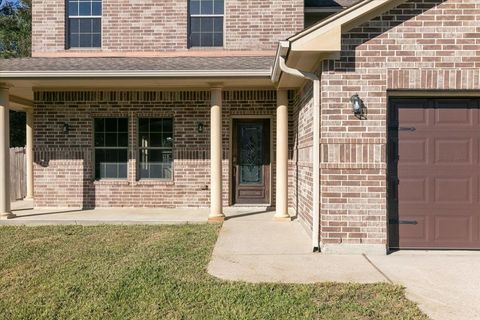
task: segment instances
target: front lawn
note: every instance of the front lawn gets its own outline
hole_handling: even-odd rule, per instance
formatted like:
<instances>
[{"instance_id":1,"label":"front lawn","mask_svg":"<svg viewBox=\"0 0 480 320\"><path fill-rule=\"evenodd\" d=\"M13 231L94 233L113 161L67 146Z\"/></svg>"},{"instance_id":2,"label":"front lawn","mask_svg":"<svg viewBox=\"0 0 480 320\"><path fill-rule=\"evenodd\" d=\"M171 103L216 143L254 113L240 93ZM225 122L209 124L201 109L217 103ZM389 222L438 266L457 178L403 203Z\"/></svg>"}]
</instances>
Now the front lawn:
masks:
<instances>
[{"instance_id":1,"label":"front lawn","mask_svg":"<svg viewBox=\"0 0 480 320\"><path fill-rule=\"evenodd\" d=\"M414 304L406 299L402 287L385 284L365 285L326 283L311 285L255 284L221 281L207 274L206 269L220 226L210 225L184 225L180 226L108 226L86 227L77 226L39 227L0 227L0 319L221 319L427 319Z\"/></svg>"}]
</instances>

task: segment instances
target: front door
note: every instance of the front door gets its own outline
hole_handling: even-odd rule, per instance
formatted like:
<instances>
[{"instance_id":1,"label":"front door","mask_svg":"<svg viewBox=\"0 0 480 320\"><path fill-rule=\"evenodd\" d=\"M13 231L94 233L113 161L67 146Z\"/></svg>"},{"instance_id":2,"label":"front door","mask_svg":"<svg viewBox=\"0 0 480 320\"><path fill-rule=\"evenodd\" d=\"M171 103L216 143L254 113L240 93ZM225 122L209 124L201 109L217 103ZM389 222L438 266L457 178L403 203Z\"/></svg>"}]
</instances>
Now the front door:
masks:
<instances>
[{"instance_id":1,"label":"front door","mask_svg":"<svg viewBox=\"0 0 480 320\"><path fill-rule=\"evenodd\" d=\"M232 156L233 172L233 195L235 204L268 204L270 192L270 119L255 119L241 120L235 119L233 127L233 152Z\"/></svg>"}]
</instances>

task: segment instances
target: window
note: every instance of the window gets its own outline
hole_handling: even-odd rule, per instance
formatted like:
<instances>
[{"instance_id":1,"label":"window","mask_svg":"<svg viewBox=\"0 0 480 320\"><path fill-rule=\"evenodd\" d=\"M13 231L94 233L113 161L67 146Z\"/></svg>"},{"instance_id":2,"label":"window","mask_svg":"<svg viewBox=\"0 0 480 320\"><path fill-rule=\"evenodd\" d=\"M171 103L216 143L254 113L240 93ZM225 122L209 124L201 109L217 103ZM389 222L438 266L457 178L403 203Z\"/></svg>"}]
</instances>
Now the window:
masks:
<instances>
[{"instance_id":1,"label":"window","mask_svg":"<svg viewBox=\"0 0 480 320\"><path fill-rule=\"evenodd\" d=\"M68 0L68 24L67 28L68 32L68 48L97 48L101 47L101 26L102 4L102 0Z\"/></svg>"},{"instance_id":2,"label":"window","mask_svg":"<svg viewBox=\"0 0 480 320\"><path fill-rule=\"evenodd\" d=\"M223 47L224 14L224 0L189 0L189 47Z\"/></svg>"},{"instance_id":3,"label":"window","mask_svg":"<svg viewBox=\"0 0 480 320\"><path fill-rule=\"evenodd\" d=\"M173 148L173 119L169 118L139 118L139 179L172 179Z\"/></svg>"},{"instance_id":4,"label":"window","mask_svg":"<svg viewBox=\"0 0 480 320\"><path fill-rule=\"evenodd\" d=\"M99 118L94 120L95 167L95 175L96 179L112 178L115 179L123 179L127 178L128 148L128 118Z\"/></svg>"}]
</instances>

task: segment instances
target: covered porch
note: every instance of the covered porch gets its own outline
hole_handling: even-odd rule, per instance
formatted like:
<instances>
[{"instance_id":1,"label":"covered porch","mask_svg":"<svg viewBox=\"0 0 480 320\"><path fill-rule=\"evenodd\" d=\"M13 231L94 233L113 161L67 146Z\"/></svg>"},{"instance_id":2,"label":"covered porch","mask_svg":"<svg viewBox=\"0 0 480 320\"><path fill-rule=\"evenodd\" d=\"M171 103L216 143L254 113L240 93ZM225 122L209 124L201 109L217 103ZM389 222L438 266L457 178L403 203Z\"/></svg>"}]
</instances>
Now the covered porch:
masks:
<instances>
[{"instance_id":1,"label":"covered porch","mask_svg":"<svg viewBox=\"0 0 480 320\"><path fill-rule=\"evenodd\" d=\"M147 211L161 208L173 216L178 208L189 208L193 215L185 221L223 221L230 211L234 212L245 205L237 202L235 190L238 179L234 176L236 155L231 145L235 143L235 122L243 119L267 121L270 129L264 138L269 138L268 161L263 169L269 180L264 182L262 202L248 201L248 207L274 208L272 219L289 220L289 152L289 97L287 89L276 90L270 79L271 57L240 57L235 59L205 58L203 69L194 70L194 61L182 61L182 71L173 59L170 66L164 58L161 67L152 72L151 59L125 59L105 58L103 67L90 59L79 59L73 71L71 58L49 66L43 59L27 59L1 69L2 81L0 88L0 123L4 129L0 136L0 218L21 221L45 216L54 217L56 209L68 207L74 214L91 212L85 209L106 210L110 208L143 208ZM140 118L171 117L175 126L171 179L141 179L138 166L140 161L138 150L139 120ZM124 117L128 119L128 154L125 179L97 179L93 122L98 117ZM8 158L9 140L8 113L9 109L27 112L27 148L28 196L23 205L35 209L22 210L10 204L9 167ZM137 64L125 68L126 61ZM246 190L252 194L258 191ZM119 209L129 212L133 209Z\"/></svg>"}]
</instances>

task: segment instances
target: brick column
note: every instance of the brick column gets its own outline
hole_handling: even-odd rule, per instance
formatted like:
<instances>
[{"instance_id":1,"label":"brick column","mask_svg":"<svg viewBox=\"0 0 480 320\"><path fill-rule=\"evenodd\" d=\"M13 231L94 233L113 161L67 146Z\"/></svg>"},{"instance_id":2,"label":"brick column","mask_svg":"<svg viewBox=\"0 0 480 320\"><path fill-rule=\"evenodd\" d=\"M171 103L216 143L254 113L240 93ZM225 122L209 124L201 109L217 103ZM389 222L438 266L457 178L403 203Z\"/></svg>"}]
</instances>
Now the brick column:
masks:
<instances>
[{"instance_id":1,"label":"brick column","mask_svg":"<svg viewBox=\"0 0 480 320\"><path fill-rule=\"evenodd\" d=\"M8 219L16 216L11 212L10 199L10 156L9 151L10 147L9 138L9 87L5 84L0 84L0 219Z\"/></svg>"},{"instance_id":2,"label":"brick column","mask_svg":"<svg viewBox=\"0 0 480 320\"><path fill-rule=\"evenodd\" d=\"M211 91L211 113L210 134L211 138L210 142L211 146L211 192L209 221L216 222L220 222L224 220L224 217L222 203L222 154L223 156L222 147L222 88L218 87L214 87Z\"/></svg>"},{"instance_id":3,"label":"brick column","mask_svg":"<svg viewBox=\"0 0 480 320\"><path fill-rule=\"evenodd\" d=\"M277 121L276 130L276 208L275 219L283 220L285 219L289 220L290 218L288 211L288 92L285 90L277 90L277 100L276 121Z\"/></svg>"}]
</instances>

